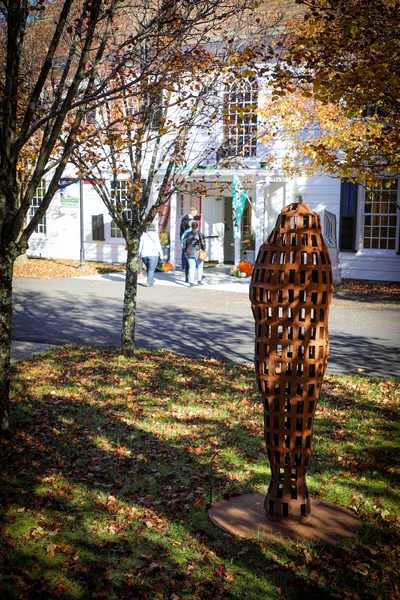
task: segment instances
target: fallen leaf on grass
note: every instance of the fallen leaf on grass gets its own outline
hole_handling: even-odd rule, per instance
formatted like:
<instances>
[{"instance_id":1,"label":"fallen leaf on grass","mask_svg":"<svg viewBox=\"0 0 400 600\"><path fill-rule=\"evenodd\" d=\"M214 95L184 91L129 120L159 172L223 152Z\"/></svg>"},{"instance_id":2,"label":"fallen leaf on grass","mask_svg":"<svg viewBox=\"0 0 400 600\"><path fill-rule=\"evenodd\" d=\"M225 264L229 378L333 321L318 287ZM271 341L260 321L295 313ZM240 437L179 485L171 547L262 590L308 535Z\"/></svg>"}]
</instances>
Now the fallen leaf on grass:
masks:
<instances>
[{"instance_id":1,"label":"fallen leaf on grass","mask_svg":"<svg viewBox=\"0 0 400 600\"><path fill-rule=\"evenodd\" d=\"M30 535L35 539L40 539L45 533L43 528L39 526L40 527L34 528L35 529L31 530ZM29 533L28 531L27 533Z\"/></svg>"},{"instance_id":2,"label":"fallen leaf on grass","mask_svg":"<svg viewBox=\"0 0 400 600\"><path fill-rule=\"evenodd\" d=\"M157 590L161 590L165 588L165 583L166 585L165 581L159 581L155 584L154 588Z\"/></svg>"},{"instance_id":3,"label":"fallen leaf on grass","mask_svg":"<svg viewBox=\"0 0 400 600\"><path fill-rule=\"evenodd\" d=\"M307 564L311 563L312 562L312 558L310 554L306 549L304 552L304 556Z\"/></svg>"},{"instance_id":4,"label":"fallen leaf on grass","mask_svg":"<svg viewBox=\"0 0 400 600\"><path fill-rule=\"evenodd\" d=\"M215 571L214 573L218 576L221 577L224 573L226 570L225 565L221 564L223 565L219 565L219 566Z\"/></svg>"},{"instance_id":5,"label":"fallen leaf on grass","mask_svg":"<svg viewBox=\"0 0 400 600\"><path fill-rule=\"evenodd\" d=\"M47 554L50 558L54 557L57 546L54 544L51 543L46 546L46 550Z\"/></svg>"},{"instance_id":6,"label":"fallen leaf on grass","mask_svg":"<svg viewBox=\"0 0 400 600\"><path fill-rule=\"evenodd\" d=\"M140 555L140 558L144 560L148 561L152 560L153 556L152 554L148 553L144 553Z\"/></svg>"},{"instance_id":7,"label":"fallen leaf on grass","mask_svg":"<svg viewBox=\"0 0 400 600\"><path fill-rule=\"evenodd\" d=\"M16 581L18 585L20 585L24 583L24 581L23 577L16 575L6 575L2 578L6 580L9 579L11 579Z\"/></svg>"},{"instance_id":8,"label":"fallen leaf on grass","mask_svg":"<svg viewBox=\"0 0 400 600\"><path fill-rule=\"evenodd\" d=\"M73 553L73 551L70 545L61 545L60 548L60 550L64 553L68 555L72 555Z\"/></svg>"}]
</instances>

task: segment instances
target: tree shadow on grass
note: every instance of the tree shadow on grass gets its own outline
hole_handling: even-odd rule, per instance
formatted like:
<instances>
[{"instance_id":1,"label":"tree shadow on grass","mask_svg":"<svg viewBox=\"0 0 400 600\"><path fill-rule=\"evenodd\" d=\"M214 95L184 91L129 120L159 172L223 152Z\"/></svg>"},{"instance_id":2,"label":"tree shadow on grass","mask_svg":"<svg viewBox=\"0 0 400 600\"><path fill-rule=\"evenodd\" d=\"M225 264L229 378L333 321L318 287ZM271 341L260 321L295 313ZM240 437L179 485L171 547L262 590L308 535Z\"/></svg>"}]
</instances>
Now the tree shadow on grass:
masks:
<instances>
[{"instance_id":1,"label":"tree shadow on grass","mask_svg":"<svg viewBox=\"0 0 400 600\"><path fill-rule=\"evenodd\" d=\"M216 448L229 445L233 455L214 464L222 476L215 479L215 499L220 498L233 482L228 475L241 464L241 492L252 492L264 476L252 472L257 452L265 447L259 435L244 439L240 421L232 425L213 414L218 407L210 397L195 411L192 405L197 390L187 386L196 370L190 360L186 358L177 373L177 358L153 355L152 360L157 361L152 381L145 382L124 363L110 366L111 352L103 349L101 359L96 361L96 352L80 348L49 352L46 359L35 357L15 368L17 427L16 436L5 444L3 475L4 524L12 530L2 529L2 547L5 554L4 572L7 594L10 580L26 598L49 598L74 592L81 597L155 598L159 594L206 598L243 598L246 589L251 597L275 597L277 586L290 598L328 597L333 588L326 589L317 579L312 590L304 591L305 582L288 565L292 556L305 550L278 538L272 548L264 548L256 541L232 540L212 525L205 510L209 480L209 462ZM54 388L50 394L44 395L34 367L40 366ZM226 396L232 398L244 394L233 374L231 381L224 384ZM112 374L118 401L113 400L104 384ZM210 380L216 385L219 379L211 371L209 378L198 376L199 387ZM134 386L146 393L129 401ZM132 402L135 407L134 420L125 417ZM21 519L21 515L27 515L20 531L12 531ZM235 373L232 364L226 363L226 372ZM69 395L78 384L79 391L75 398ZM171 399L167 394L181 407L171 410ZM180 384L171 379L174 368ZM153 410L155 425L148 429ZM218 444L207 443L214 436Z\"/></svg>"},{"instance_id":2,"label":"tree shadow on grass","mask_svg":"<svg viewBox=\"0 0 400 600\"><path fill-rule=\"evenodd\" d=\"M243 304L243 294L209 292L188 296L188 290L177 291L170 288L161 288L154 297L139 294L138 299L135 342L138 348L161 348L187 356L206 357L252 363L254 359L254 323L249 303ZM62 279L55 282L42 281L40 290L28 282L14 291L13 339L54 344L74 343L97 344L119 346L122 316L123 283L102 283L100 289L92 282L82 282L82 287L74 288ZM364 332L369 326L360 324L357 330L347 333L342 330L347 326L342 322L340 310L336 316L332 308L330 319L330 356L328 360L328 372L343 374L351 373L400 379L400 356L398 344L380 337L375 339ZM398 311L398 303L392 309Z\"/></svg>"}]
</instances>

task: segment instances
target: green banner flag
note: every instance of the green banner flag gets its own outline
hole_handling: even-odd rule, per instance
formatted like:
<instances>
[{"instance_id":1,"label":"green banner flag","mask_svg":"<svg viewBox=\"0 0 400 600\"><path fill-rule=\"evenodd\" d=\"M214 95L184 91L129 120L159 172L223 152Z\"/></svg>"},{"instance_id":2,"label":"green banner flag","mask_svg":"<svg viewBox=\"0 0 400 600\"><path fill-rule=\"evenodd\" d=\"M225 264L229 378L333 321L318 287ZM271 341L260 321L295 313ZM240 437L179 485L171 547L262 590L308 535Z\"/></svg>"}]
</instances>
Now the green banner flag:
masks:
<instances>
[{"instance_id":1,"label":"green banner flag","mask_svg":"<svg viewBox=\"0 0 400 600\"><path fill-rule=\"evenodd\" d=\"M247 198L248 198L246 190L241 186L239 178L234 174L233 177L233 185L232 206L233 212L232 216L233 222L233 235L235 241L239 233L240 222L243 214Z\"/></svg>"}]
</instances>

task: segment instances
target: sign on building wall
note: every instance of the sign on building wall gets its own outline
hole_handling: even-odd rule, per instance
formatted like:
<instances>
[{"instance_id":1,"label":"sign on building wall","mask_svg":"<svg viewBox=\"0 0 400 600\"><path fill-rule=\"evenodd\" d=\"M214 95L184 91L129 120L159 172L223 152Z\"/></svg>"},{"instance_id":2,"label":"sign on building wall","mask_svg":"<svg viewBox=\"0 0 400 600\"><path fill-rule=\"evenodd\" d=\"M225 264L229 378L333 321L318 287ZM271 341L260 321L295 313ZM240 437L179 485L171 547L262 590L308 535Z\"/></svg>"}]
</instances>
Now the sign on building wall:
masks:
<instances>
[{"instance_id":1,"label":"sign on building wall","mask_svg":"<svg viewBox=\"0 0 400 600\"><path fill-rule=\"evenodd\" d=\"M61 179L60 182L61 186L60 193L61 206L64 207L78 208L79 204L79 181L72 182L74 180Z\"/></svg>"}]
</instances>

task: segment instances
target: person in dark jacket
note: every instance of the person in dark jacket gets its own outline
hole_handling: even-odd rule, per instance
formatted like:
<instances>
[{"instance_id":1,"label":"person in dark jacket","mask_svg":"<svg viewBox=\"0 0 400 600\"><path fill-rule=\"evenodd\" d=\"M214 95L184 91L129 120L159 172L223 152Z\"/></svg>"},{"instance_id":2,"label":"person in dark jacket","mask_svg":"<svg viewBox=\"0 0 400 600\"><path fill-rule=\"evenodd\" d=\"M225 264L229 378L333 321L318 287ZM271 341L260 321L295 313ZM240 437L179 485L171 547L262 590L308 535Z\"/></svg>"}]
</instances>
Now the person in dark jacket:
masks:
<instances>
[{"instance_id":1,"label":"person in dark jacket","mask_svg":"<svg viewBox=\"0 0 400 600\"><path fill-rule=\"evenodd\" d=\"M183 217L180 226L180 240L183 234L189 227L191 222L198 213L197 208L191 206L189 213ZM181 262L182 266L182 270L185 270L186 278L186 282L188 282L188 263L187 265L185 254L183 250L183 245L182 247L182 260Z\"/></svg>"},{"instance_id":2,"label":"person in dark jacket","mask_svg":"<svg viewBox=\"0 0 400 600\"><path fill-rule=\"evenodd\" d=\"M195 267L197 269L198 285L202 285L202 278L204 262L199 259L200 250L205 250L205 242L203 234L198 231L198 223L193 220L191 232L190 230L183 239L183 247L189 267L189 279L190 287L194 286Z\"/></svg>"}]
</instances>

